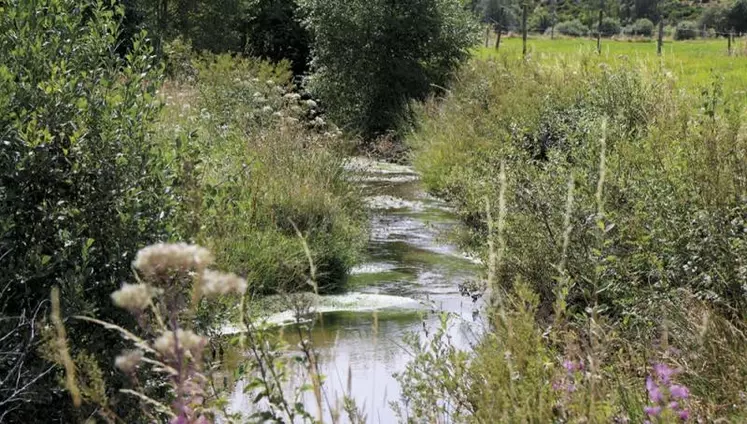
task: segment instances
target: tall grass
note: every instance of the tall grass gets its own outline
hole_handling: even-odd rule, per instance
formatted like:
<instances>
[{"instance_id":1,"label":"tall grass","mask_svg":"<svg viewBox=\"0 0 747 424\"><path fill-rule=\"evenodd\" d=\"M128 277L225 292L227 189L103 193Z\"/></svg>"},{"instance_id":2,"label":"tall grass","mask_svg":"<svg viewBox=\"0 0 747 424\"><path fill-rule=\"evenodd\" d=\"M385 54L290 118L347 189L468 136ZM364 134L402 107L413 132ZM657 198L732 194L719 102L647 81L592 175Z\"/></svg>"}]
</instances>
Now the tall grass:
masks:
<instances>
[{"instance_id":1,"label":"tall grass","mask_svg":"<svg viewBox=\"0 0 747 424\"><path fill-rule=\"evenodd\" d=\"M451 200L473 232L465 242L488 260L493 286L505 291L506 304L495 309L490 332L477 349L451 366L467 367L458 381L446 375L447 384L459 384L458 400L468 415L450 414L458 421L549 421L640 422L647 418L667 422L685 417L744 419L744 363L734 357L746 344L744 295L747 230L745 219L747 140L743 126L744 102L726 93L720 77L695 86L646 61L630 62L581 53L556 56L555 60L522 61L506 55L472 62L449 93L422 106L420 129L410 137L414 161L430 190ZM501 264L493 267L496 231L488 205L505 203L505 250ZM432 348L422 346L415 363L432 361ZM719 364L730 363L733 379L727 382ZM404 384L417 393L417 378ZM426 394L419 401L428 403L433 396Z\"/></svg>"},{"instance_id":2,"label":"tall grass","mask_svg":"<svg viewBox=\"0 0 747 424\"><path fill-rule=\"evenodd\" d=\"M167 103L160 125L164 144L177 142L182 169L183 202L179 205L181 218L177 227L183 237L191 238L211 248L221 260L221 266L247 276L252 293L263 294L312 289L305 284L309 270L304 250L298 242L295 226L308 238L314 259L321 291L336 291L344 288L347 272L365 242L365 216L358 192L344 177L342 163L347 147L338 130L318 116L313 102L301 100L299 95L292 92L291 75L287 64L272 65L256 60L216 56L194 60L197 77L193 85L169 85L162 93Z\"/></svg>"}]
</instances>

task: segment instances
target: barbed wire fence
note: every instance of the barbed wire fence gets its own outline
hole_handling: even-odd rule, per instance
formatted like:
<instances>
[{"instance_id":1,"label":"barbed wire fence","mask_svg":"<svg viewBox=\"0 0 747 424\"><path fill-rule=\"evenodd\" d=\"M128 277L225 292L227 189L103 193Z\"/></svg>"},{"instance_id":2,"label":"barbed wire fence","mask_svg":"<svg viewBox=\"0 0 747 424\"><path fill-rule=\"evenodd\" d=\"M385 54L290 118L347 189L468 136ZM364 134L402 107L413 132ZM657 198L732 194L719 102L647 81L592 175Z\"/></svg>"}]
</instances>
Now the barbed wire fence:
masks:
<instances>
[{"instance_id":1,"label":"barbed wire fence","mask_svg":"<svg viewBox=\"0 0 747 424\"><path fill-rule=\"evenodd\" d=\"M725 51L728 55L742 54L747 56L747 34L735 31L721 31L711 28L704 28L682 31L683 40L713 40L720 39L724 41ZM500 48L500 38L521 38L523 34L521 25L501 25L491 21L484 24L484 47ZM548 27L543 31L535 29L526 30L529 38L559 38L566 39L571 38L596 40L598 32L594 29L589 29L582 35L568 34L558 30L558 24L553 27ZM660 32L656 28L648 34L639 34L633 30L622 27L619 32L603 34L603 39L615 41L657 41ZM668 26L663 29L662 42L676 41L676 27Z\"/></svg>"}]
</instances>

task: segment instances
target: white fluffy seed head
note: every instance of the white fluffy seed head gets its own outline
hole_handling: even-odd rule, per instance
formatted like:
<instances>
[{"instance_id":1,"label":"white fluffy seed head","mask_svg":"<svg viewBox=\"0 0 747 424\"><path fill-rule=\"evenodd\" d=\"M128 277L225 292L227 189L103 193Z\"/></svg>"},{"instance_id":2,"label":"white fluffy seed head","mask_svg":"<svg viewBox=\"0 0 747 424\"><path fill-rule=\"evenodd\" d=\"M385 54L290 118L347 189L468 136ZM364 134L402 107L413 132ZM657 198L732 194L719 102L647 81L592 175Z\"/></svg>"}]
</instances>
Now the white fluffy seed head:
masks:
<instances>
[{"instance_id":1,"label":"white fluffy seed head","mask_svg":"<svg viewBox=\"0 0 747 424\"><path fill-rule=\"evenodd\" d=\"M190 330L186 330L178 329L175 337L174 332L168 331L161 334L155 341L153 345L154 349L166 358L172 358L176 356L176 343L178 339L178 346L180 351L187 353L196 358L201 356L203 350L207 343L207 339L197 334Z\"/></svg>"},{"instance_id":2,"label":"white fluffy seed head","mask_svg":"<svg viewBox=\"0 0 747 424\"><path fill-rule=\"evenodd\" d=\"M213 297L232 293L239 294L243 294L247 288L247 281L232 273L226 273L210 270L206 270L203 274L202 284L203 282L202 293L207 297Z\"/></svg>"},{"instance_id":3,"label":"white fluffy seed head","mask_svg":"<svg viewBox=\"0 0 747 424\"><path fill-rule=\"evenodd\" d=\"M175 274L184 274L193 271L200 273L208 266L213 263L213 255L206 249L196 245L190 245L185 243L169 244L160 243L143 248L138 252L132 265L146 278L160 278L172 276Z\"/></svg>"},{"instance_id":4,"label":"white fluffy seed head","mask_svg":"<svg viewBox=\"0 0 747 424\"><path fill-rule=\"evenodd\" d=\"M120 289L112 293L111 297L115 305L119 307L127 310L133 313L139 313L148 307L155 291L148 284L129 284L125 283Z\"/></svg>"},{"instance_id":5,"label":"white fluffy seed head","mask_svg":"<svg viewBox=\"0 0 747 424\"><path fill-rule=\"evenodd\" d=\"M115 362L115 366L125 373L129 374L132 373L139 364L144 355L142 350L132 350L130 351L125 351L120 355L116 357Z\"/></svg>"}]
</instances>

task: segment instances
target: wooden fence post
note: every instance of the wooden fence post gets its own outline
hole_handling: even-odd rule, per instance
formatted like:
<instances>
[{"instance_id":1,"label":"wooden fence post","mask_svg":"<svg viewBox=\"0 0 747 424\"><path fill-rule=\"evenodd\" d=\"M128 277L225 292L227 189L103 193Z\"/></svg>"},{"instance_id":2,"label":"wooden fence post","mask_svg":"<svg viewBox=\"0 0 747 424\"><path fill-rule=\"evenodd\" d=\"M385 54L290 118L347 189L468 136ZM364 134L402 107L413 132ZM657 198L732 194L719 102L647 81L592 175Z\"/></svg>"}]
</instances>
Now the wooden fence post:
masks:
<instances>
[{"instance_id":1,"label":"wooden fence post","mask_svg":"<svg viewBox=\"0 0 747 424\"><path fill-rule=\"evenodd\" d=\"M527 52L527 21L528 7L527 0L523 0L522 23L522 32L523 48L522 53L524 58L526 58Z\"/></svg>"},{"instance_id":2,"label":"wooden fence post","mask_svg":"<svg viewBox=\"0 0 747 424\"><path fill-rule=\"evenodd\" d=\"M662 52L663 39L664 33L664 22L662 17L659 22L659 27L657 45L657 55L661 56Z\"/></svg>"}]
</instances>

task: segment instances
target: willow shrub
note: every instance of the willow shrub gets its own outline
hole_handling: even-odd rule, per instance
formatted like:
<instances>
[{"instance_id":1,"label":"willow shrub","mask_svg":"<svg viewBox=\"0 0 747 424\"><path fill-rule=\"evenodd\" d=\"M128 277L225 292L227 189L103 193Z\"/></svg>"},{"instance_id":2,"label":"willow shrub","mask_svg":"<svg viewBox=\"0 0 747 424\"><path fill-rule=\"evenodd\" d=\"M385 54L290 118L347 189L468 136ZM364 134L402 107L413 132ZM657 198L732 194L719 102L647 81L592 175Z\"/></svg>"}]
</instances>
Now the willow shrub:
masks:
<instances>
[{"instance_id":1,"label":"willow shrub","mask_svg":"<svg viewBox=\"0 0 747 424\"><path fill-rule=\"evenodd\" d=\"M0 389L2 418L19 422L35 421L42 415L48 420L77 421L60 402L56 376L59 370L41 362L37 353L40 320L46 315L50 287L59 286L65 316L95 312L104 319L125 318L111 307L109 295L130 273L130 262L141 244L164 236L172 197L168 195L169 169L148 135L158 111L155 92L160 83L160 69L153 64L152 51L141 34L134 37L131 51L124 56L115 54L122 11L95 1L46 0L37 2L11 1L0 4L0 261L3 271L0 280L0 336L1 341L0 378L5 382ZM99 360L107 356L121 343L105 331L76 323L67 328L73 341L72 354ZM118 383L111 375L103 376L115 391ZM79 412L85 417L90 411Z\"/></svg>"},{"instance_id":2,"label":"willow shrub","mask_svg":"<svg viewBox=\"0 0 747 424\"><path fill-rule=\"evenodd\" d=\"M250 292L263 294L314 289L306 282L312 271L299 234L304 237L310 249L314 265L314 277L322 293L344 289L347 273L365 243L365 218L358 190L345 179L343 161L346 147L337 129L324 121L313 101L302 100L298 94L292 93L292 76L287 61L276 66L259 60L234 58L226 55L205 57L195 61L198 76L195 84L165 89L167 104L160 125L165 144L178 142L183 171L180 180L182 204L178 214L183 237L195 239L215 252L221 266L248 278Z\"/></svg>"}]
</instances>

